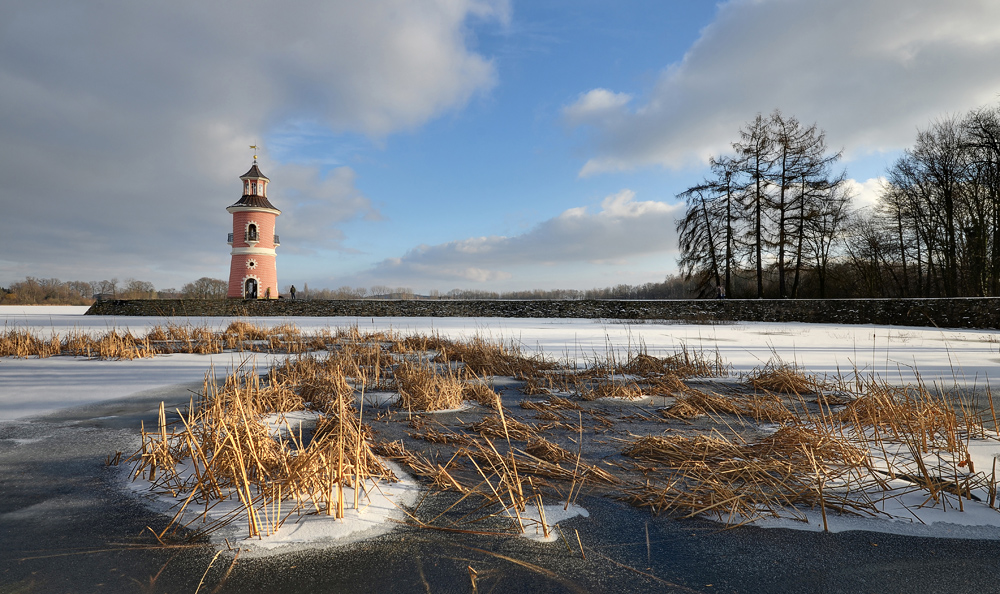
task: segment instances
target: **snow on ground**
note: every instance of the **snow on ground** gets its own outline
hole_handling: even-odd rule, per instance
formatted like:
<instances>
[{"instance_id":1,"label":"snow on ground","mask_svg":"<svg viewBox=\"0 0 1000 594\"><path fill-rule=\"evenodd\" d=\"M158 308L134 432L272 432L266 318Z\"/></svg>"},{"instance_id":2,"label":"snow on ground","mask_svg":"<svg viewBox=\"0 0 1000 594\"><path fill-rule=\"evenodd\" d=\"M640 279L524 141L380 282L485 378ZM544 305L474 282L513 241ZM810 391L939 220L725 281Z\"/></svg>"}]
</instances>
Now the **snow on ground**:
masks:
<instances>
[{"instance_id":1,"label":"snow on ground","mask_svg":"<svg viewBox=\"0 0 1000 594\"><path fill-rule=\"evenodd\" d=\"M276 524L276 519L288 517L277 530L260 537L248 537L245 508L235 495L226 500L215 501L208 510L194 503L185 506L185 497L151 493L149 482L141 478L127 484L129 489L147 499L152 507L172 517L184 505L184 509L179 523L195 531L233 516L238 519L210 532L209 537L213 543L240 547L252 556L273 552L284 553L331 544L347 544L389 532L396 523L406 518L403 509L415 505L419 489L418 484L395 463L384 461L400 480L394 483L369 479L364 484L357 509L353 508L354 488L344 488L345 508L344 517L340 519L307 509L291 513L295 503L286 499L283 509L273 508L265 509L260 519L263 526ZM186 481L191 476L182 476Z\"/></svg>"},{"instance_id":2,"label":"snow on ground","mask_svg":"<svg viewBox=\"0 0 1000 594\"><path fill-rule=\"evenodd\" d=\"M985 473L986 482L996 477L996 460L1000 455L1000 434L987 431L985 436L962 441L961 454L944 451L943 443L929 444L929 449L918 456L928 474L939 482L937 496L933 498L927 489L914 484L923 474L910 447L889 438L877 440L872 432L858 439L850 429L845 436L859 444L868 441L870 465L877 473L867 473L861 466L853 471L852 486L827 482L827 492L839 492L860 504L859 509L868 509L867 503L874 502L875 517L840 514L830 509L826 510L827 529L831 532L866 530L914 536L1000 540L1000 511L990 505L991 491L988 483L977 478L976 471ZM794 508L788 516L757 519L753 523L764 528L786 528L817 531L825 529L821 509Z\"/></svg>"},{"instance_id":3,"label":"snow on ground","mask_svg":"<svg viewBox=\"0 0 1000 594\"><path fill-rule=\"evenodd\" d=\"M543 527L538 505L530 502L525 506L524 511L517 512L512 508L507 508L506 513L512 518L518 515L525 531L520 536L539 542L554 542L559 539L558 524L577 516L589 517L589 513L585 508L573 503L568 505L564 502L552 505L543 503L542 508L544 512L545 527Z\"/></svg>"},{"instance_id":4,"label":"snow on ground","mask_svg":"<svg viewBox=\"0 0 1000 594\"><path fill-rule=\"evenodd\" d=\"M0 422L42 415L64 408L88 405L104 401L125 398L137 393L167 386L200 384L212 369L219 379L225 378L227 372L245 363L265 370L276 357L260 353L249 356L233 353L224 353L213 355L173 354L129 361L91 360L81 357L68 357L60 356L41 359L34 358L24 359L0 358Z\"/></svg>"},{"instance_id":5,"label":"snow on ground","mask_svg":"<svg viewBox=\"0 0 1000 594\"><path fill-rule=\"evenodd\" d=\"M876 374L891 383L913 383L917 375L928 384L983 386L997 371L1000 360L1000 330L943 330L935 328L861 325L834 325L791 323L752 323L698 324L659 322L621 323L603 320L549 318L447 318L268 317L239 318L264 327L293 323L305 332L356 326L361 332L392 331L404 334L439 334L452 338L481 337L519 344L526 353L537 353L581 364L613 352L620 355L643 347L655 357L672 354L681 348L718 354L736 373L750 371L776 357L823 377L854 373ZM28 327L42 334L65 334L75 329L99 335L116 328L143 335L155 326L187 324L221 330L237 318L215 317L144 317L84 316L85 307L21 306L0 306L0 319L6 328Z\"/></svg>"},{"instance_id":6,"label":"snow on ground","mask_svg":"<svg viewBox=\"0 0 1000 594\"><path fill-rule=\"evenodd\" d=\"M894 385L917 381L944 386L982 387L995 375L1000 358L1000 331L854 325L751 323L716 324L632 323L577 319L447 318L251 318L245 320L267 327L292 322L305 332L355 326L362 332L391 330L403 334L438 334L457 339L480 337L519 344L523 350L580 364L615 353L617 357L640 348L655 356L667 356L682 348L718 354L736 373L747 372L775 358L822 377L853 373L873 374ZM213 365L219 376L243 362L244 356L227 353L218 355L168 355L131 361L101 361L69 357L41 359L0 359L0 421L14 421L67 407L126 397L147 389L200 382ZM905 519L896 521L828 515L830 530L872 530L927 536L1000 539L1000 513L981 502L965 501L963 513L947 505L921 506L927 496L911 491L886 504L885 512ZM113 329L142 334L157 325L191 325L223 330L234 318L83 317L84 307L2 306L0 316L6 328L28 328L40 334L64 334L74 329L99 335ZM376 529L370 522L394 513L395 505L372 498L367 517L340 523L334 531L318 516L303 524L291 524L257 546L284 546L307 540L339 538ZM998 441L970 442L970 454L977 470L989 469L1000 452ZM806 522L786 519L765 520L760 525L822 530L819 510L805 511ZM258 354L253 356L259 369L269 365L276 357ZM556 522L562 506L546 507L550 525ZM911 487L893 481L891 486L903 490ZM401 492L397 504L410 495Z\"/></svg>"}]
</instances>

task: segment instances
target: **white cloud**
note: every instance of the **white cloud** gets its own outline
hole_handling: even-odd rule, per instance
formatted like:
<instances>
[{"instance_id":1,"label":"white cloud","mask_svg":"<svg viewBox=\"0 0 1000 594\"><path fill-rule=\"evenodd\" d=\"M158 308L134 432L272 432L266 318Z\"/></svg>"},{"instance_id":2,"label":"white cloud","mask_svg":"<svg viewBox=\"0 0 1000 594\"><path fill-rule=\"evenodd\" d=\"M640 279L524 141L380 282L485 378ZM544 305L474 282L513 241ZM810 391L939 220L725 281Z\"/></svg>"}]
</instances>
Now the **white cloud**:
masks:
<instances>
[{"instance_id":1,"label":"white cloud","mask_svg":"<svg viewBox=\"0 0 1000 594\"><path fill-rule=\"evenodd\" d=\"M509 6L505 0L307 0L291 4L252 0L238 5L186 0L165 3L13 0L4 4L0 43L0 176L5 182L0 198L0 235L4 241L4 257L41 275L67 267L73 277L91 279L113 269L120 275L178 284L205 274L223 275L229 262L223 234L230 223L225 207L239 199L239 176L249 165L249 147L286 121L315 121L335 132L356 132L374 138L417 127L442 113L464 106L474 94L488 90L497 82L494 64L468 47L468 19L508 19ZM351 169L338 169L322 180L319 171L277 167L264 151L260 162L272 180L273 202L285 212L278 223L321 242L336 241L338 222L378 214L354 185ZM0 265L0 279L15 280L18 269Z\"/></svg>"},{"instance_id":2,"label":"white cloud","mask_svg":"<svg viewBox=\"0 0 1000 594\"><path fill-rule=\"evenodd\" d=\"M703 163L709 155L727 152L740 127L757 113L769 113L775 108L826 129L831 147L845 147L848 158L874 151L890 151L911 145L917 127L926 126L932 118L996 101L1000 90L1000 72L995 67L1000 58L1000 3L977 0L956 0L945 3L934 0L732 0L720 6L716 17L680 62L669 66L653 89L636 105L620 98L628 96L601 88L585 93L563 111L568 123L595 127L591 157L582 168L581 175L653 165L676 168Z\"/></svg>"},{"instance_id":3,"label":"white cloud","mask_svg":"<svg viewBox=\"0 0 1000 594\"><path fill-rule=\"evenodd\" d=\"M606 117L627 105L632 99L631 95L624 93L616 93L603 88L599 88L581 94L576 102L564 108L564 114L572 124L585 124L596 119Z\"/></svg>"},{"instance_id":4,"label":"white cloud","mask_svg":"<svg viewBox=\"0 0 1000 594\"><path fill-rule=\"evenodd\" d=\"M885 178L879 177L877 178L871 178L863 182L859 182L855 180L851 179L846 180L846 188L849 194L853 196L853 204L855 208L862 208L875 206L885 184Z\"/></svg>"},{"instance_id":5,"label":"white cloud","mask_svg":"<svg viewBox=\"0 0 1000 594\"><path fill-rule=\"evenodd\" d=\"M322 179L315 168L295 165L284 165L276 169L275 178L281 180L280 188L282 195L279 208L283 211L278 220L278 231L295 238L295 247L289 247L288 252L293 253L315 248L338 248L343 235L336 225L360 217L370 220L380 220L381 215L354 185L354 171L349 167L338 167Z\"/></svg>"},{"instance_id":6,"label":"white cloud","mask_svg":"<svg viewBox=\"0 0 1000 594\"><path fill-rule=\"evenodd\" d=\"M475 237L430 246L421 244L401 257L384 260L369 272L359 275L358 282L400 285L438 281L462 280L483 283L500 280L516 279L520 271L532 267L552 265L594 264L621 265L637 258L654 254L663 254L663 259L672 261L676 247L675 219L679 217L682 206L653 201L636 201L634 192L626 189L605 198L596 213L586 207L570 208L554 218L544 221L525 233L514 236Z\"/></svg>"}]
</instances>

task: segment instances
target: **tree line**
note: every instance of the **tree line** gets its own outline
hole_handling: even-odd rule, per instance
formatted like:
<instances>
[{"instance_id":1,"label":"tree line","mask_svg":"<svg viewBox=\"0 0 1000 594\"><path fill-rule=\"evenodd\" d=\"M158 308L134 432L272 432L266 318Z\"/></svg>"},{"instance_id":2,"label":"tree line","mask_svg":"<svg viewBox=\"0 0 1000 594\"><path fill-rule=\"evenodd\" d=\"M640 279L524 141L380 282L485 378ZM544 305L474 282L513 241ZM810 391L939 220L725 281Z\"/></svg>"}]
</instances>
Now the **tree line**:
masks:
<instances>
[{"instance_id":1,"label":"tree line","mask_svg":"<svg viewBox=\"0 0 1000 594\"><path fill-rule=\"evenodd\" d=\"M475 289L454 289L444 292L433 290L424 295L416 294L411 288L401 287L375 286L368 288L343 286L336 289L310 289L306 283L297 291L297 298L317 300L328 299L407 299L526 300L536 299L547 300L620 299L679 299L688 298L692 293L695 284L679 275L668 275L663 282L650 282L639 285L620 284L613 287L597 288L586 290L569 289L498 291ZM286 288L283 294L288 294L290 286Z\"/></svg>"},{"instance_id":2,"label":"tree line","mask_svg":"<svg viewBox=\"0 0 1000 594\"><path fill-rule=\"evenodd\" d=\"M682 275L694 283L693 296L711 296L722 292L729 297L757 298L836 297L947 297L1000 295L1000 107L983 107L962 115L939 119L917 133L915 144L887 169L875 207L854 208L844 172L836 167L842 153L827 148L824 131L776 111L768 116L759 115L740 130L730 154L710 159L710 176L677 196L687 204L684 217L677 221Z\"/></svg>"},{"instance_id":3,"label":"tree line","mask_svg":"<svg viewBox=\"0 0 1000 594\"><path fill-rule=\"evenodd\" d=\"M887 171L885 184L876 208L858 214L846 242L844 260L863 293L870 296L952 297L1000 295L1000 107L977 108L963 115L940 118L918 132L914 146L906 150Z\"/></svg>"},{"instance_id":4,"label":"tree line","mask_svg":"<svg viewBox=\"0 0 1000 594\"><path fill-rule=\"evenodd\" d=\"M152 283L130 278L120 282L117 278L94 281L62 281L56 278L37 278L28 276L25 280L12 283L6 287L0 287L0 305L91 305L98 296L110 299L155 299L178 298L225 298L228 287L227 281L205 277L184 285L181 290L174 289L156 290Z\"/></svg>"}]
</instances>

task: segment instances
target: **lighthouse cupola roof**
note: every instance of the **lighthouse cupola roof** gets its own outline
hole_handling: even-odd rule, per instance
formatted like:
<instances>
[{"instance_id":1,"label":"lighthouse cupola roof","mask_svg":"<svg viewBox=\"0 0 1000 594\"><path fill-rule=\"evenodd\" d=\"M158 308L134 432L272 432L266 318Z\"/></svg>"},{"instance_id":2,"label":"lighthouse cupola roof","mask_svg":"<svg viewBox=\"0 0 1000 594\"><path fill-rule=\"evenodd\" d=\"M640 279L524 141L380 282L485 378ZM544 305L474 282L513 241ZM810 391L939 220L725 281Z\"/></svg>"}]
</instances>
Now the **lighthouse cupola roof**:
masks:
<instances>
[{"instance_id":1,"label":"lighthouse cupola roof","mask_svg":"<svg viewBox=\"0 0 1000 594\"><path fill-rule=\"evenodd\" d=\"M240 176L240 179L245 180L258 179L269 180L260 170L255 159L252 166L244 175Z\"/></svg>"},{"instance_id":2,"label":"lighthouse cupola roof","mask_svg":"<svg viewBox=\"0 0 1000 594\"><path fill-rule=\"evenodd\" d=\"M270 203L267 197L267 186L269 179L263 174L259 168L255 157L252 166L245 174L239 177L243 183L243 194L240 200L227 208L232 209L241 209L268 210L275 211L275 215L281 213L274 205Z\"/></svg>"}]
</instances>

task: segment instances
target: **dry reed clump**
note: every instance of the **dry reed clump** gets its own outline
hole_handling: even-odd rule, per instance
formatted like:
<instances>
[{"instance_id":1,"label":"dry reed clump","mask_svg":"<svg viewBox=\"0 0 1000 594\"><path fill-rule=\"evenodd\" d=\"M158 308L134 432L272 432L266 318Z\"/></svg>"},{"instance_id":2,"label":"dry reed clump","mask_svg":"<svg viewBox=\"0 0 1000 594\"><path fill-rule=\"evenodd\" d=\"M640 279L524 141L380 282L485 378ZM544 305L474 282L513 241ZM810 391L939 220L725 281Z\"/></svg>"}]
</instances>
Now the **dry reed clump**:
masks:
<instances>
[{"instance_id":1,"label":"dry reed clump","mask_svg":"<svg viewBox=\"0 0 1000 594\"><path fill-rule=\"evenodd\" d=\"M867 454L856 446L838 435L818 429L792 425L781 427L774 433L744 448L758 458L783 457L805 465L809 464L808 457L814 457L819 461L841 465L848 468L856 468L866 464Z\"/></svg>"},{"instance_id":2,"label":"dry reed clump","mask_svg":"<svg viewBox=\"0 0 1000 594\"><path fill-rule=\"evenodd\" d=\"M557 409L580 410L582 407L575 402L568 399L553 395L548 398L548 407L552 409Z\"/></svg>"},{"instance_id":3,"label":"dry reed clump","mask_svg":"<svg viewBox=\"0 0 1000 594\"><path fill-rule=\"evenodd\" d=\"M193 402L186 415L178 412L179 422L168 426L162 403L156 431L142 431L142 448L132 457L134 478L141 476L150 481L153 489L185 500L171 524L180 527L184 510L204 509L199 515L206 519L215 502L226 500L238 501L243 512L206 523L200 532L208 533L243 517L251 538L272 534L294 513L324 513L342 518L346 504L344 487L355 487L368 480L395 480L391 472L376 458L369 445L370 432L361 422L353 408L342 404L336 412L318 414L315 429L306 437L302 430L276 431L265 419L285 411L274 407L296 402L287 386L271 386L270 396L254 370L241 367L218 388L206 379L204 393L196 406ZM355 488L354 506L358 506L359 489Z\"/></svg>"},{"instance_id":4,"label":"dry reed clump","mask_svg":"<svg viewBox=\"0 0 1000 594\"><path fill-rule=\"evenodd\" d=\"M651 395L668 396L676 397L691 390L679 377L671 375L667 375L656 378L646 378L644 382L648 391Z\"/></svg>"},{"instance_id":5,"label":"dry reed clump","mask_svg":"<svg viewBox=\"0 0 1000 594\"><path fill-rule=\"evenodd\" d=\"M614 360L601 367L608 367L607 371L619 374L629 374L649 378L653 377L672 376L680 378L691 377L713 377L727 375L729 370L722 360L722 356L717 352L712 356L702 351L691 350L684 346L671 356L662 358L652 356L642 347L636 350L630 350L625 356L625 361L617 365Z\"/></svg>"},{"instance_id":6,"label":"dry reed clump","mask_svg":"<svg viewBox=\"0 0 1000 594\"><path fill-rule=\"evenodd\" d=\"M667 419L689 420L701 417L706 415L706 411L690 398L680 396L674 404L664 409L658 411L661 416Z\"/></svg>"},{"instance_id":7,"label":"dry reed clump","mask_svg":"<svg viewBox=\"0 0 1000 594\"><path fill-rule=\"evenodd\" d=\"M269 335L268 329L242 320L238 320L230 323L224 331L223 334L227 336L231 336L240 341L247 341L266 340Z\"/></svg>"},{"instance_id":8,"label":"dry reed clump","mask_svg":"<svg viewBox=\"0 0 1000 594\"><path fill-rule=\"evenodd\" d=\"M465 342L453 342L449 345L440 343L435 361L441 363L462 362L466 370L477 375L512 376L533 376L544 370L556 369L556 364L545 360L541 356L528 357L523 354L519 346L514 343L506 344L500 341L491 341L477 336Z\"/></svg>"},{"instance_id":9,"label":"dry reed clump","mask_svg":"<svg viewBox=\"0 0 1000 594\"><path fill-rule=\"evenodd\" d=\"M847 403L844 408L832 417L838 421L851 424L860 435L868 427L874 428L876 441L887 437L903 443L920 452L928 452L933 447L956 453L963 451L967 435L985 435L984 423L981 415L963 406L957 408L945 398L935 396L922 387L895 387L872 384L867 393Z\"/></svg>"},{"instance_id":10,"label":"dry reed clump","mask_svg":"<svg viewBox=\"0 0 1000 594\"><path fill-rule=\"evenodd\" d=\"M379 456L388 459L403 462L407 460L409 454L401 439L389 442L376 442L371 445L372 452Z\"/></svg>"},{"instance_id":11,"label":"dry reed clump","mask_svg":"<svg viewBox=\"0 0 1000 594\"><path fill-rule=\"evenodd\" d=\"M607 381L593 381L581 390L580 397L586 401L591 401L603 398L611 398L625 400L634 400L643 397L642 391L635 382Z\"/></svg>"},{"instance_id":12,"label":"dry reed clump","mask_svg":"<svg viewBox=\"0 0 1000 594\"><path fill-rule=\"evenodd\" d=\"M155 326L143 336L137 336L128 331L113 329L96 338L78 330L72 331L62 339L57 335L44 339L27 330L9 329L0 335L0 356L26 357L31 356L47 357L57 355L85 356L90 358L126 360L152 357L157 354L178 353L213 354L227 350L276 351L296 353L313 348L324 348L325 338L305 337L295 326L285 325L272 329L260 328L241 320L230 324L224 332L216 332L205 326L176 325Z\"/></svg>"},{"instance_id":13,"label":"dry reed clump","mask_svg":"<svg viewBox=\"0 0 1000 594\"><path fill-rule=\"evenodd\" d=\"M127 331L120 333L116 331L110 331L95 341L92 346L92 352L100 359L130 360L138 358L152 358L156 353L149 340L145 338L141 339L137 338Z\"/></svg>"},{"instance_id":14,"label":"dry reed clump","mask_svg":"<svg viewBox=\"0 0 1000 594\"><path fill-rule=\"evenodd\" d=\"M326 412L339 410L342 405L353 406L355 398L354 389L347 380L347 375L339 360L329 356L323 358L310 354L290 359L269 371L269 386L276 390L284 388L298 396L304 407L306 402L315 410Z\"/></svg>"},{"instance_id":15,"label":"dry reed clump","mask_svg":"<svg viewBox=\"0 0 1000 594\"><path fill-rule=\"evenodd\" d=\"M183 353L212 354L221 352L227 347L226 342L220 335L206 326L179 325L170 323L165 327L156 325L145 336L145 340L152 345L154 350L157 354L166 353Z\"/></svg>"},{"instance_id":16,"label":"dry reed clump","mask_svg":"<svg viewBox=\"0 0 1000 594\"><path fill-rule=\"evenodd\" d=\"M665 464L669 467L679 467L692 461L708 462L737 457L740 449L728 440L708 435L686 436L682 435L666 437L652 436L644 436L636 439L622 451L623 455L641 460Z\"/></svg>"},{"instance_id":17,"label":"dry reed clump","mask_svg":"<svg viewBox=\"0 0 1000 594\"><path fill-rule=\"evenodd\" d=\"M659 358L650 355L642 349L627 354L625 362L616 369L618 373L637 375L646 377L655 376L672 376L680 378L693 377L711 377L727 375L727 368L718 352L714 353L714 358L701 351L689 350L685 345L681 350L665 358Z\"/></svg>"},{"instance_id":18,"label":"dry reed clump","mask_svg":"<svg viewBox=\"0 0 1000 594\"><path fill-rule=\"evenodd\" d=\"M474 440L470 436L458 433L448 430L442 431L434 428L423 422L414 425L415 431L407 434L412 438L445 445L455 445L462 446L471 444Z\"/></svg>"},{"instance_id":19,"label":"dry reed clump","mask_svg":"<svg viewBox=\"0 0 1000 594\"><path fill-rule=\"evenodd\" d=\"M702 514L714 515L731 526L767 516L795 515L795 507L801 505L819 507L824 513L827 508L846 513L878 514L872 502L848 497L851 491L858 488L866 469L866 456L861 450L831 435L803 427L786 427L771 436L752 444L737 444L720 436L672 437L645 437L637 439L624 450L624 454L642 460L666 465L664 484L649 482L626 489L626 498L636 505L652 507L655 511L675 511L691 516Z\"/></svg>"},{"instance_id":20,"label":"dry reed clump","mask_svg":"<svg viewBox=\"0 0 1000 594\"><path fill-rule=\"evenodd\" d=\"M659 412L666 419L690 419L710 414L731 414L748 417L758 420L777 423L795 419L795 414L786 407L778 397L771 395L761 395L745 396L712 394L689 389L687 393L676 397L675 404Z\"/></svg>"},{"instance_id":21,"label":"dry reed clump","mask_svg":"<svg viewBox=\"0 0 1000 594\"><path fill-rule=\"evenodd\" d=\"M475 402L483 406L493 409L497 409L500 404L500 395L487 385L479 381L467 381L462 383L462 399Z\"/></svg>"},{"instance_id":22,"label":"dry reed clump","mask_svg":"<svg viewBox=\"0 0 1000 594\"><path fill-rule=\"evenodd\" d=\"M348 343L339 343L335 352L338 356L349 359L356 366L362 369L375 369L384 370L392 366L396 362L389 355L381 344L377 343L363 342L350 342Z\"/></svg>"},{"instance_id":23,"label":"dry reed clump","mask_svg":"<svg viewBox=\"0 0 1000 594\"><path fill-rule=\"evenodd\" d=\"M397 362L385 351L380 343L352 342L339 342L332 346L327 358L327 365L339 367L347 377L352 378L357 385L362 386L366 389L387 390L393 390L397 389L392 371Z\"/></svg>"},{"instance_id":24,"label":"dry reed clump","mask_svg":"<svg viewBox=\"0 0 1000 594\"><path fill-rule=\"evenodd\" d=\"M26 358L30 356L35 356L42 358L60 354L63 345L56 334L46 340L31 332L26 329L7 328L0 338L0 357L7 357Z\"/></svg>"},{"instance_id":25,"label":"dry reed clump","mask_svg":"<svg viewBox=\"0 0 1000 594\"><path fill-rule=\"evenodd\" d=\"M430 335L416 335L411 335L392 342L392 351L399 353L410 353L434 351L441 351L452 347L455 343L453 340L443 337L438 334Z\"/></svg>"},{"instance_id":26,"label":"dry reed clump","mask_svg":"<svg viewBox=\"0 0 1000 594\"><path fill-rule=\"evenodd\" d=\"M499 415L491 415L485 417L480 421L471 424L468 429L485 436L504 438L525 441L535 436L535 429L530 425L521 422L506 416L502 417Z\"/></svg>"},{"instance_id":27,"label":"dry reed clump","mask_svg":"<svg viewBox=\"0 0 1000 594\"><path fill-rule=\"evenodd\" d=\"M397 366L394 373L400 396L396 406L413 411L431 411L455 409L461 407L463 392L463 383L452 373L440 374L429 365L405 361Z\"/></svg>"},{"instance_id":28,"label":"dry reed clump","mask_svg":"<svg viewBox=\"0 0 1000 594\"><path fill-rule=\"evenodd\" d=\"M70 332L63 340L57 334L47 338L42 338L26 330L11 329L0 335L0 356L12 356L22 358L33 356L41 358L59 355L67 355L126 360L151 357L156 354L156 350L147 338L139 338L126 331L111 330L96 339L79 331Z\"/></svg>"},{"instance_id":29,"label":"dry reed clump","mask_svg":"<svg viewBox=\"0 0 1000 594\"><path fill-rule=\"evenodd\" d=\"M767 363L763 368L754 369L746 377L744 381L755 389L778 393L795 394L806 394L815 392L823 388L822 384L813 376L807 376L794 366L783 363L772 362Z\"/></svg>"},{"instance_id":30,"label":"dry reed clump","mask_svg":"<svg viewBox=\"0 0 1000 594\"><path fill-rule=\"evenodd\" d=\"M295 353L303 352L305 349L305 343L300 329L292 324L285 323L271 328L267 335L268 348L272 351Z\"/></svg>"},{"instance_id":31,"label":"dry reed clump","mask_svg":"<svg viewBox=\"0 0 1000 594\"><path fill-rule=\"evenodd\" d=\"M618 478L598 466L584 463L569 463L565 466L536 457L526 452L526 455L516 457L517 467L521 473L528 474L574 483L580 487L584 481L591 483L597 482L606 485L617 485L621 482ZM577 456L573 455L571 459L575 460Z\"/></svg>"},{"instance_id":32,"label":"dry reed clump","mask_svg":"<svg viewBox=\"0 0 1000 594\"><path fill-rule=\"evenodd\" d=\"M524 379L524 383L519 390L524 394L529 396L536 395L547 395L551 393L552 387L552 379L547 376L531 376L518 379Z\"/></svg>"},{"instance_id":33,"label":"dry reed clump","mask_svg":"<svg viewBox=\"0 0 1000 594\"><path fill-rule=\"evenodd\" d=\"M575 456L565 449L541 437L536 437L529 439L525 452L539 459L554 463L558 463L567 460L573 459Z\"/></svg>"}]
</instances>

